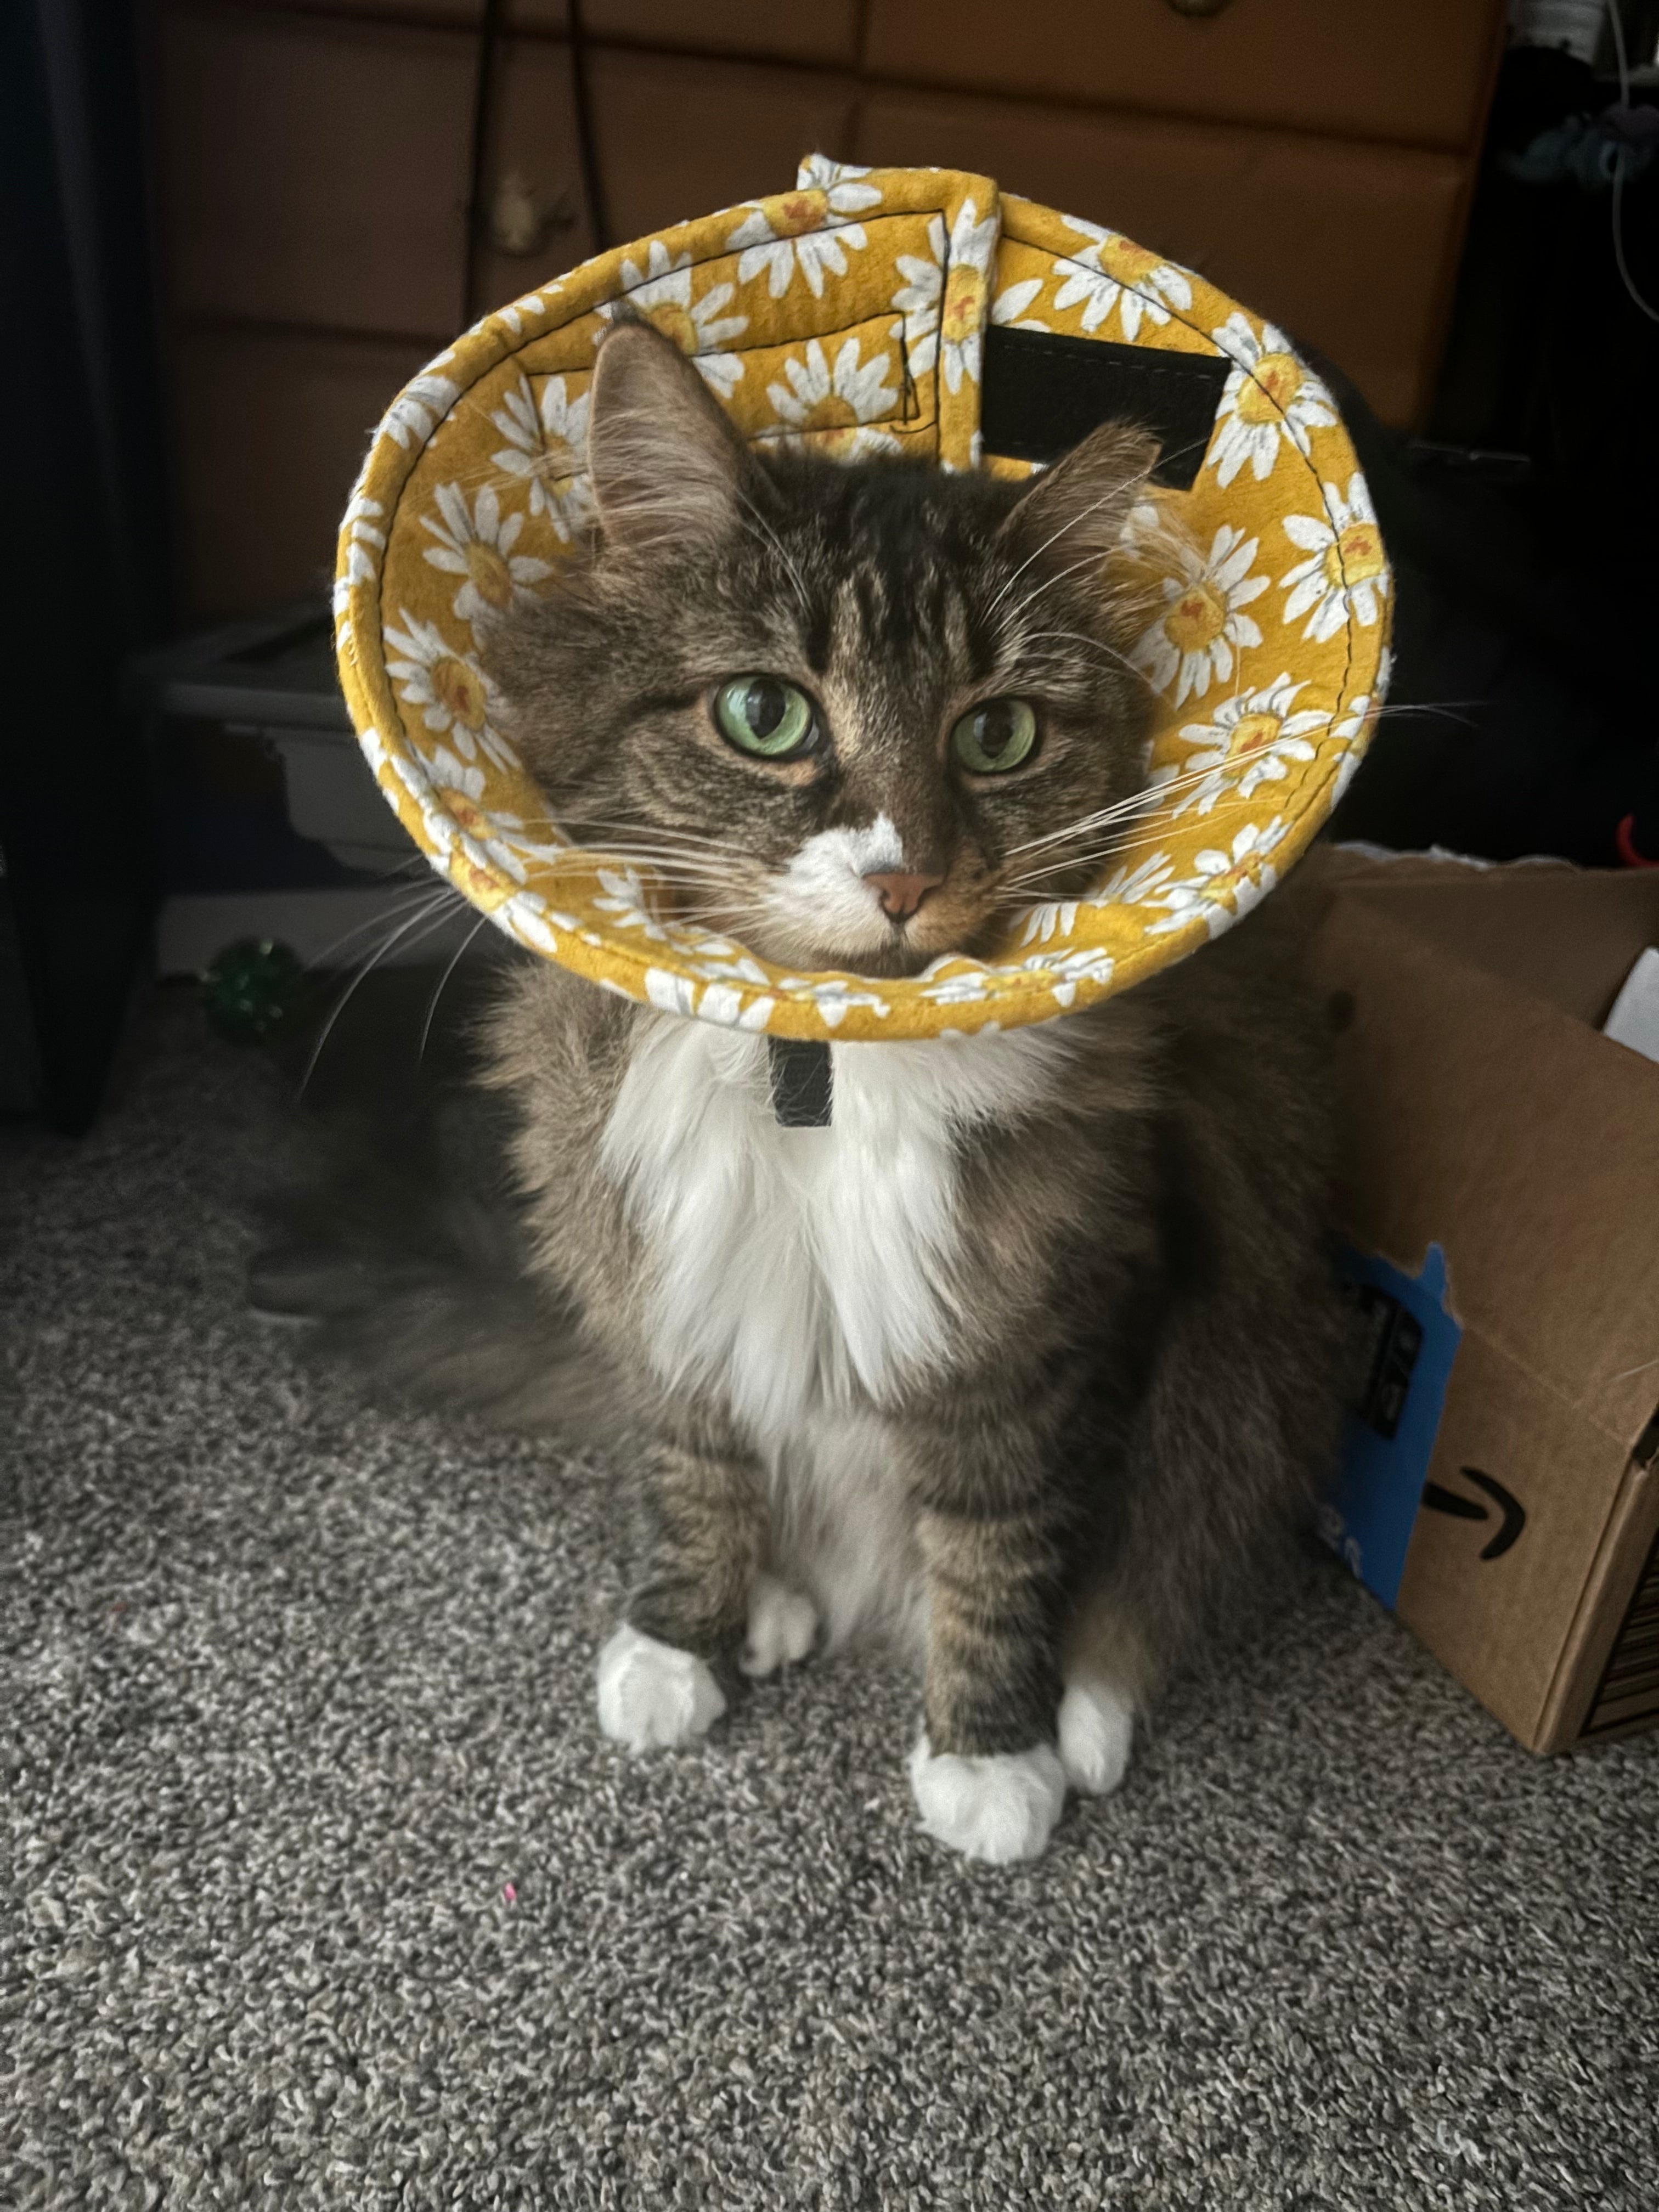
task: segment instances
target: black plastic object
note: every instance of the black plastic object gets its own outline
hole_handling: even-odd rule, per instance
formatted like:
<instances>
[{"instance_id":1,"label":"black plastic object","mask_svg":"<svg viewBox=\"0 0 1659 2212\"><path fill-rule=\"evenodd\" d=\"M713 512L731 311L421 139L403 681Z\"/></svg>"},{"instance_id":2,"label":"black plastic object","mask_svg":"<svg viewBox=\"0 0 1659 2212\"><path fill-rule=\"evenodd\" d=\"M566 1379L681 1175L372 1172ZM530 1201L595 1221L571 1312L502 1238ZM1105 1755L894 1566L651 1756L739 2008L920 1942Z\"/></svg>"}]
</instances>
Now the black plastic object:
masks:
<instances>
[{"instance_id":1,"label":"black plastic object","mask_svg":"<svg viewBox=\"0 0 1659 2212\"><path fill-rule=\"evenodd\" d=\"M1158 434L1162 448L1152 481L1178 490L1190 488L1203 461L1222 391L1233 364L1224 356L1180 354L1081 337L994 325L985 331L981 418L984 450L992 455L1052 464L1104 422L1127 420Z\"/></svg>"},{"instance_id":2,"label":"black plastic object","mask_svg":"<svg viewBox=\"0 0 1659 2212\"><path fill-rule=\"evenodd\" d=\"M821 1042L772 1037L768 1040L771 1091L775 1117L781 1126L795 1127L828 1127L833 1115L833 1072L829 1044Z\"/></svg>"}]
</instances>

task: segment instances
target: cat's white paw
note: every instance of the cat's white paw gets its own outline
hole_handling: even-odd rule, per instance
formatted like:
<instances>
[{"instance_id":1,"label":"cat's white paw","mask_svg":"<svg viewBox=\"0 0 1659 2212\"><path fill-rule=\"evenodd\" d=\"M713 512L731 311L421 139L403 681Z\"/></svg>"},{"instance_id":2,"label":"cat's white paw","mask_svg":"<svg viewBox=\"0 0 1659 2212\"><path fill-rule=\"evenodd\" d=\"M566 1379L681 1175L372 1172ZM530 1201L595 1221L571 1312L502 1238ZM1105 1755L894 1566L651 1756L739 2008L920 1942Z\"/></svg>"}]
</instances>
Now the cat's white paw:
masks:
<instances>
[{"instance_id":1,"label":"cat's white paw","mask_svg":"<svg viewBox=\"0 0 1659 2212\"><path fill-rule=\"evenodd\" d=\"M1054 1748L1044 1743L1018 1753L976 1755L933 1754L925 1732L912 1754L908 1766L913 1791L926 1830L941 1842L970 1857L999 1864L1032 1858L1041 1855L1064 1805L1066 1775Z\"/></svg>"},{"instance_id":2,"label":"cat's white paw","mask_svg":"<svg viewBox=\"0 0 1659 2212\"><path fill-rule=\"evenodd\" d=\"M1100 1677L1087 1676L1076 1678L1066 1686L1059 1709L1057 1728L1059 1754L1069 1782L1081 1793L1106 1796L1117 1789L1123 1778L1131 1753L1134 1721L1133 1708L1121 1692Z\"/></svg>"},{"instance_id":3,"label":"cat's white paw","mask_svg":"<svg viewBox=\"0 0 1659 2212\"><path fill-rule=\"evenodd\" d=\"M623 1623L602 1648L596 1668L599 1720L605 1735L636 1753L681 1745L703 1734L726 1710L726 1699L708 1665L694 1654L650 1638Z\"/></svg>"},{"instance_id":4,"label":"cat's white paw","mask_svg":"<svg viewBox=\"0 0 1659 2212\"><path fill-rule=\"evenodd\" d=\"M739 1663L745 1673L755 1677L767 1676L782 1665L797 1663L807 1656L817 1636L818 1615L811 1599L791 1589L769 1574L757 1575L750 1596L746 1640Z\"/></svg>"}]
</instances>

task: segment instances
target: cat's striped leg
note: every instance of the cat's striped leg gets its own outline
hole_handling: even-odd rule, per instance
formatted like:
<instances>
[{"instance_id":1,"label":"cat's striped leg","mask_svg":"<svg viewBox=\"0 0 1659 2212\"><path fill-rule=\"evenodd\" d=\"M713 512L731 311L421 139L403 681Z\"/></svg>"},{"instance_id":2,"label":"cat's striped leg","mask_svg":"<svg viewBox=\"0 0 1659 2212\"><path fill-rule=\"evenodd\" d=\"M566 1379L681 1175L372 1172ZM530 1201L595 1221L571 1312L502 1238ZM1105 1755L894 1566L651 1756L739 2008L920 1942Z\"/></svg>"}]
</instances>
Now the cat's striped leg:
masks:
<instances>
[{"instance_id":1,"label":"cat's striped leg","mask_svg":"<svg viewBox=\"0 0 1659 2212\"><path fill-rule=\"evenodd\" d=\"M926 1730L910 1760L910 1778L924 1826L940 1840L973 1857L999 1863L1040 1855L1063 1807L1066 1777L1052 1741L1060 1690L1054 1620L1057 1564L1052 1532L1040 1505L972 1512L924 1510L916 1528L929 1592L928 1642L924 1692Z\"/></svg>"},{"instance_id":2,"label":"cat's striped leg","mask_svg":"<svg viewBox=\"0 0 1659 2212\"><path fill-rule=\"evenodd\" d=\"M625 1607L625 1619L599 1654L597 1684L599 1724L606 1735L636 1752L681 1744L703 1734L725 1711L726 1701L711 1663L728 1656L744 1638L768 1540L769 1516L759 1473L726 1436L687 1424L675 1437L659 1438L648 1452L639 1489L643 1542L640 1570Z\"/></svg>"}]
</instances>

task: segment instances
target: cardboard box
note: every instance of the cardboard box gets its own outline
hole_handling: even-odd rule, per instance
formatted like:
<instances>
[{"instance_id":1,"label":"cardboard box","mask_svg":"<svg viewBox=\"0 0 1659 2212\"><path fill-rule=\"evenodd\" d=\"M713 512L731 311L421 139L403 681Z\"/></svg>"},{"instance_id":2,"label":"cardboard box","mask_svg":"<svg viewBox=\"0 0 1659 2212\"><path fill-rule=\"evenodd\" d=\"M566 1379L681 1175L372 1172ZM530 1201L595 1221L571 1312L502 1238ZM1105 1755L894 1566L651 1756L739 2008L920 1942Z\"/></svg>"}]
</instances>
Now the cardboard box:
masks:
<instances>
[{"instance_id":1,"label":"cardboard box","mask_svg":"<svg viewBox=\"0 0 1659 2212\"><path fill-rule=\"evenodd\" d=\"M1659 873L1601 873L1530 863L1492 869L1427 860L1376 860L1327 848L1310 866L1310 966L1336 1017L1345 1145L1339 1213L1358 1358L1343 1469L1323 1515L1328 1537L1455 1674L1528 1747L1550 1752L1659 1724L1659 1066L1599 1031L1644 948L1659 942Z\"/></svg>"}]
</instances>

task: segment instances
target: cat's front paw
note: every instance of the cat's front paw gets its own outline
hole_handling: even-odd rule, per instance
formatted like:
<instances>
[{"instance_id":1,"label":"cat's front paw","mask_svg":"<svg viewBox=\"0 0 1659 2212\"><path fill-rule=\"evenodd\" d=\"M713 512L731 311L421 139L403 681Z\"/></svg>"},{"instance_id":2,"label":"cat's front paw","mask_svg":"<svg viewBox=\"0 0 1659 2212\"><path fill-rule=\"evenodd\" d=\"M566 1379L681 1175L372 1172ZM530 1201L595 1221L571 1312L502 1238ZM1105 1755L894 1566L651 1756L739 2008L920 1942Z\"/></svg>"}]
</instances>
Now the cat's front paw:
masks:
<instances>
[{"instance_id":1,"label":"cat's front paw","mask_svg":"<svg viewBox=\"0 0 1659 2212\"><path fill-rule=\"evenodd\" d=\"M763 1572L757 1577L750 1598L746 1640L739 1662L744 1672L757 1678L769 1674L783 1665L797 1663L809 1656L816 1639L819 1618L811 1600Z\"/></svg>"},{"instance_id":2,"label":"cat's front paw","mask_svg":"<svg viewBox=\"0 0 1659 2212\"><path fill-rule=\"evenodd\" d=\"M1081 1793L1104 1796L1116 1790L1123 1778L1132 1750L1134 1721L1133 1706L1121 1692L1102 1678L1079 1675L1066 1686L1056 1720L1059 1754L1069 1782Z\"/></svg>"},{"instance_id":3,"label":"cat's front paw","mask_svg":"<svg viewBox=\"0 0 1659 2212\"><path fill-rule=\"evenodd\" d=\"M708 1665L696 1655L648 1637L623 1622L601 1650L596 1670L599 1720L604 1735L635 1753L680 1745L704 1734L726 1710L726 1699Z\"/></svg>"},{"instance_id":4,"label":"cat's front paw","mask_svg":"<svg viewBox=\"0 0 1659 2212\"><path fill-rule=\"evenodd\" d=\"M996 1864L1040 1856L1063 1808L1066 1777L1054 1748L1043 1743L1021 1753L978 1755L933 1754L925 1732L908 1761L910 1779L925 1830L941 1842L970 1857Z\"/></svg>"}]
</instances>

